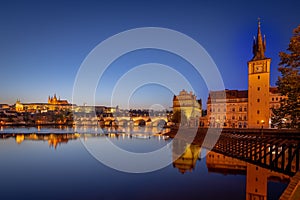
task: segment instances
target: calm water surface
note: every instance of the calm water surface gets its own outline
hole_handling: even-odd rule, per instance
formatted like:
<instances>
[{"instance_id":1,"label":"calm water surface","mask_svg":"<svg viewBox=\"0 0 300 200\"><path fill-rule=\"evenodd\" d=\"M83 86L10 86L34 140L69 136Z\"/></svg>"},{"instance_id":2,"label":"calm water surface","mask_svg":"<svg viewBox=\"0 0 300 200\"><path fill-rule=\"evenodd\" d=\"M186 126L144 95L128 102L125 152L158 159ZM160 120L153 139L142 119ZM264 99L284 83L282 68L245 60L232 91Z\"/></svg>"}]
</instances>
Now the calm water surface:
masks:
<instances>
[{"instance_id":1,"label":"calm water surface","mask_svg":"<svg viewBox=\"0 0 300 200\"><path fill-rule=\"evenodd\" d=\"M42 129L32 128L5 129L1 128L0 134L7 133L0 140L0 199L122 199L246 199L246 193L250 191L254 185L270 199L278 199L289 183L285 181L285 176L244 162L224 155L211 152L204 158L200 159L200 155L206 152L197 145L184 145L185 153L178 159L166 167L153 172L136 174L117 171L104 165L93 157L86 149L84 143L88 141L100 141L109 138L114 144L128 151L139 153L154 151L169 144L171 155L176 153L176 144L170 145L171 140L152 134L158 130L124 130L120 133L112 130L108 131L106 135L102 134L96 136L92 134L88 135L73 135L65 136L52 134L42 135L50 131L54 133L72 133L74 129L64 129L46 128ZM257 177L262 177L259 173L270 173L266 180L259 180L259 182L267 181L267 189L252 181ZM88 130L93 134L98 130ZM17 136L13 133L25 133ZM111 152L103 150L109 156ZM25 134L30 132L39 134ZM273 177L271 181L268 177Z\"/></svg>"}]
</instances>

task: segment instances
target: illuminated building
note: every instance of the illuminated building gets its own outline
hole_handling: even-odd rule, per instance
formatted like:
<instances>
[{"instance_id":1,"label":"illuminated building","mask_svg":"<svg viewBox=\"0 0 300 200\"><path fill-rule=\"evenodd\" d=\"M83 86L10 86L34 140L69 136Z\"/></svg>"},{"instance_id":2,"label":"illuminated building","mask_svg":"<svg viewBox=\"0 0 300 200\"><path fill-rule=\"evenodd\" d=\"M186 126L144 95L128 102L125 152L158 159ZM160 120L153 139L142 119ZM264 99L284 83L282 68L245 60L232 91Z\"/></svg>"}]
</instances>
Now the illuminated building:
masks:
<instances>
[{"instance_id":1,"label":"illuminated building","mask_svg":"<svg viewBox=\"0 0 300 200\"><path fill-rule=\"evenodd\" d=\"M248 94L246 90L242 91L234 90L225 90L226 99L223 97L224 93L223 91L214 91L210 92L207 103L207 111L208 115L207 115L210 127L217 127L217 128L221 127L236 128L234 127L243 128L247 128L247 110Z\"/></svg>"},{"instance_id":2,"label":"illuminated building","mask_svg":"<svg viewBox=\"0 0 300 200\"><path fill-rule=\"evenodd\" d=\"M285 97L280 95L276 87L270 87L270 67L271 59L266 57L265 58L266 40L262 38L260 23L258 21L258 28L257 37L253 43L253 58L248 63L248 90L225 90L226 94L224 98L224 91L210 91L207 103L207 115L209 123L206 125L212 127L235 128L269 128L272 115L271 107L279 108L280 100Z\"/></svg>"},{"instance_id":3,"label":"illuminated building","mask_svg":"<svg viewBox=\"0 0 300 200\"><path fill-rule=\"evenodd\" d=\"M202 108L202 103L201 99L197 100L195 95L192 92L188 93L187 91L183 90L181 91L180 91L179 95L173 97L173 113L178 112L183 112L186 116L187 118L190 122L190 124L198 124L197 122L201 116Z\"/></svg>"},{"instance_id":4,"label":"illuminated building","mask_svg":"<svg viewBox=\"0 0 300 200\"><path fill-rule=\"evenodd\" d=\"M58 100L55 93L53 97L50 97L49 95L48 100L48 104L53 104L66 105L70 103L66 100L62 100L59 98Z\"/></svg>"},{"instance_id":5,"label":"illuminated building","mask_svg":"<svg viewBox=\"0 0 300 200\"><path fill-rule=\"evenodd\" d=\"M56 95L52 96L54 97L48 97L48 103L20 103L22 102L18 99L15 104L14 106L16 111L19 112L43 112L60 110L71 110L72 106L67 100L60 100L60 98L57 99Z\"/></svg>"},{"instance_id":6,"label":"illuminated building","mask_svg":"<svg viewBox=\"0 0 300 200\"><path fill-rule=\"evenodd\" d=\"M262 38L260 27L260 22L258 22L258 29L256 41L254 38L253 48L253 52L254 56L248 63L248 110L249 108L248 117L248 128L259 128L265 124L269 128L270 108L269 104L270 76L270 66L271 60L270 58L266 58L264 54L266 49L266 40Z\"/></svg>"}]
</instances>

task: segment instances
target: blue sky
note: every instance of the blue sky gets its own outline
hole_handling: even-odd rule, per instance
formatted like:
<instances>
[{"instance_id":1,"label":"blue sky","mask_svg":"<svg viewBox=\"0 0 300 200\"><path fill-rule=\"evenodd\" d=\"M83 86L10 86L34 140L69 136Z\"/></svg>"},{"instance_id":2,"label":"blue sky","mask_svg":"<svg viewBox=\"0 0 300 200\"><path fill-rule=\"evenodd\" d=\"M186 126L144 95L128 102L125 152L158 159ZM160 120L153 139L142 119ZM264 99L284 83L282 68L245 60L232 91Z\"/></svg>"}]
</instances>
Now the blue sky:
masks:
<instances>
[{"instance_id":1,"label":"blue sky","mask_svg":"<svg viewBox=\"0 0 300 200\"><path fill-rule=\"evenodd\" d=\"M225 87L229 89L247 89L247 63L252 57L252 40L257 30L257 18L261 17L262 31L266 36L267 40L266 56L272 58L271 69L271 85L275 85L278 75L277 69L279 61L278 53L286 49L294 28L300 24L300 2L295 0L279 1L213 1L88 1L2 1L0 8L0 67L1 71L0 88L0 103L6 103L13 104L18 97L23 102L46 102L48 96L55 93L63 99L71 100L74 81L81 64L90 51L94 49L98 44L114 34L134 28L145 27L162 27L172 29L183 33L194 39L203 46L213 59L218 67L224 81ZM110 101L105 91L114 86L116 82L124 73L137 65L152 62L162 63L175 68L199 87L194 88L197 96L206 102L207 94L207 88L201 77L195 76L188 63L177 56L169 53L155 50L146 50L129 53L114 62L103 79L99 84L96 94L96 103L100 105L109 105ZM167 88L154 85L147 85L138 89L129 100L132 107L143 107L147 108L155 104L160 104L167 108L172 105L172 92ZM74 102L80 105L84 102Z\"/></svg>"}]
</instances>

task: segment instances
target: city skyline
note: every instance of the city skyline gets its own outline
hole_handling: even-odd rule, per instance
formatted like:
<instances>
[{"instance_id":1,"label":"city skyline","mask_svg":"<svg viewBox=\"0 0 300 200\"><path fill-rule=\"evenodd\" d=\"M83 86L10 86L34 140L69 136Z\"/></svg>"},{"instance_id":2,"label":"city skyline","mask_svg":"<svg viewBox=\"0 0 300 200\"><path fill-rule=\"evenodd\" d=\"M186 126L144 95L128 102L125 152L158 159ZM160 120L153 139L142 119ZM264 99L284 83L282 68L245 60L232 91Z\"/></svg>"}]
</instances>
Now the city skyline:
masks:
<instances>
[{"instance_id":1,"label":"city skyline","mask_svg":"<svg viewBox=\"0 0 300 200\"><path fill-rule=\"evenodd\" d=\"M73 86L77 72L81 64L90 51L101 42L111 36L128 29L151 26L169 28L186 34L202 45L214 60L220 72L226 89L247 89L247 63L252 57L252 42L257 30L257 18L261 17L262 31L267 41L266 56L272 59L271 68L271 86L275 85L279 73L277 69L279 61L278 52L286 50L293 30L299 23L297 10L299 2L281 3L266 1L262 3L233 1L233 5L227 4L223 5L220 1L195 3L189 2L143 2L119 3L115 6L108 2L100 3L91 1L87 3L79 2L45 2L31 1L14 4L9 2L3 3L0 23L3 28L0 40L1 44L0 52L2 56L0 63L2 74L0 85L1 91L1 103L14 104L17 98L24 102L46 102L48 95L56 94L71 102ZM125 72L138 65L153 62L165 64L172 67L190 79L195 85L199 85L195 90L196 95L204 101L203 105L206 105L208 91L203 80L193 76L193 71L185 70L190 64L170 53L150 49L141 51L132 52L121 57L112 64L103 80L99 84L98 89L102 87L104 92L96 93L96 105L103 105L110 106L109 98L105 96L105 91L112 88L117 81ZM159 104L164 108L169 108L172 104L173 93L166 88L154 84L140 87L133 95L130 104L139 107L148 108L152 105ZM80 105L84 102L72 102ZM290 10L287 13L280 10ZM125 107L126 102L119 107Z\"/></svg>"}]
</instances>

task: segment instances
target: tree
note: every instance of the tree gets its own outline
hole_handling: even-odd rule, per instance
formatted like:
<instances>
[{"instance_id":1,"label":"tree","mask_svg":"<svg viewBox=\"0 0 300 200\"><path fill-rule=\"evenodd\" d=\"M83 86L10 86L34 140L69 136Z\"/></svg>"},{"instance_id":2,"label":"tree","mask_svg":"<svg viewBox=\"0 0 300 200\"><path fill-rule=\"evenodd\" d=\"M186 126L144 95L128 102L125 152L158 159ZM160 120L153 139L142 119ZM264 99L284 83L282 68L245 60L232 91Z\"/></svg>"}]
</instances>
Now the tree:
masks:
<instances>
[{"instance_id":1,"label":"tree","mask_svg":"<svg viewBox=\"0 0 300 200\"><path fill-rule=\"evenodd\" d=\"M288 53L282 52L279 53L280 59L279 68L277 69L281 72L281 76L276 83L278 85L278 89L282 96L287 96L280 102L281 106L277 109L272 109L275 116L273 119L273 124L277 123L281 126L289 127L294 128L300 128L300 77L299 73L300 63L300 25L293 31L293 35L291 38L288 49L287 48ZM287 123L283 123L286 121Z\"/></svg>"}]
</instances>

